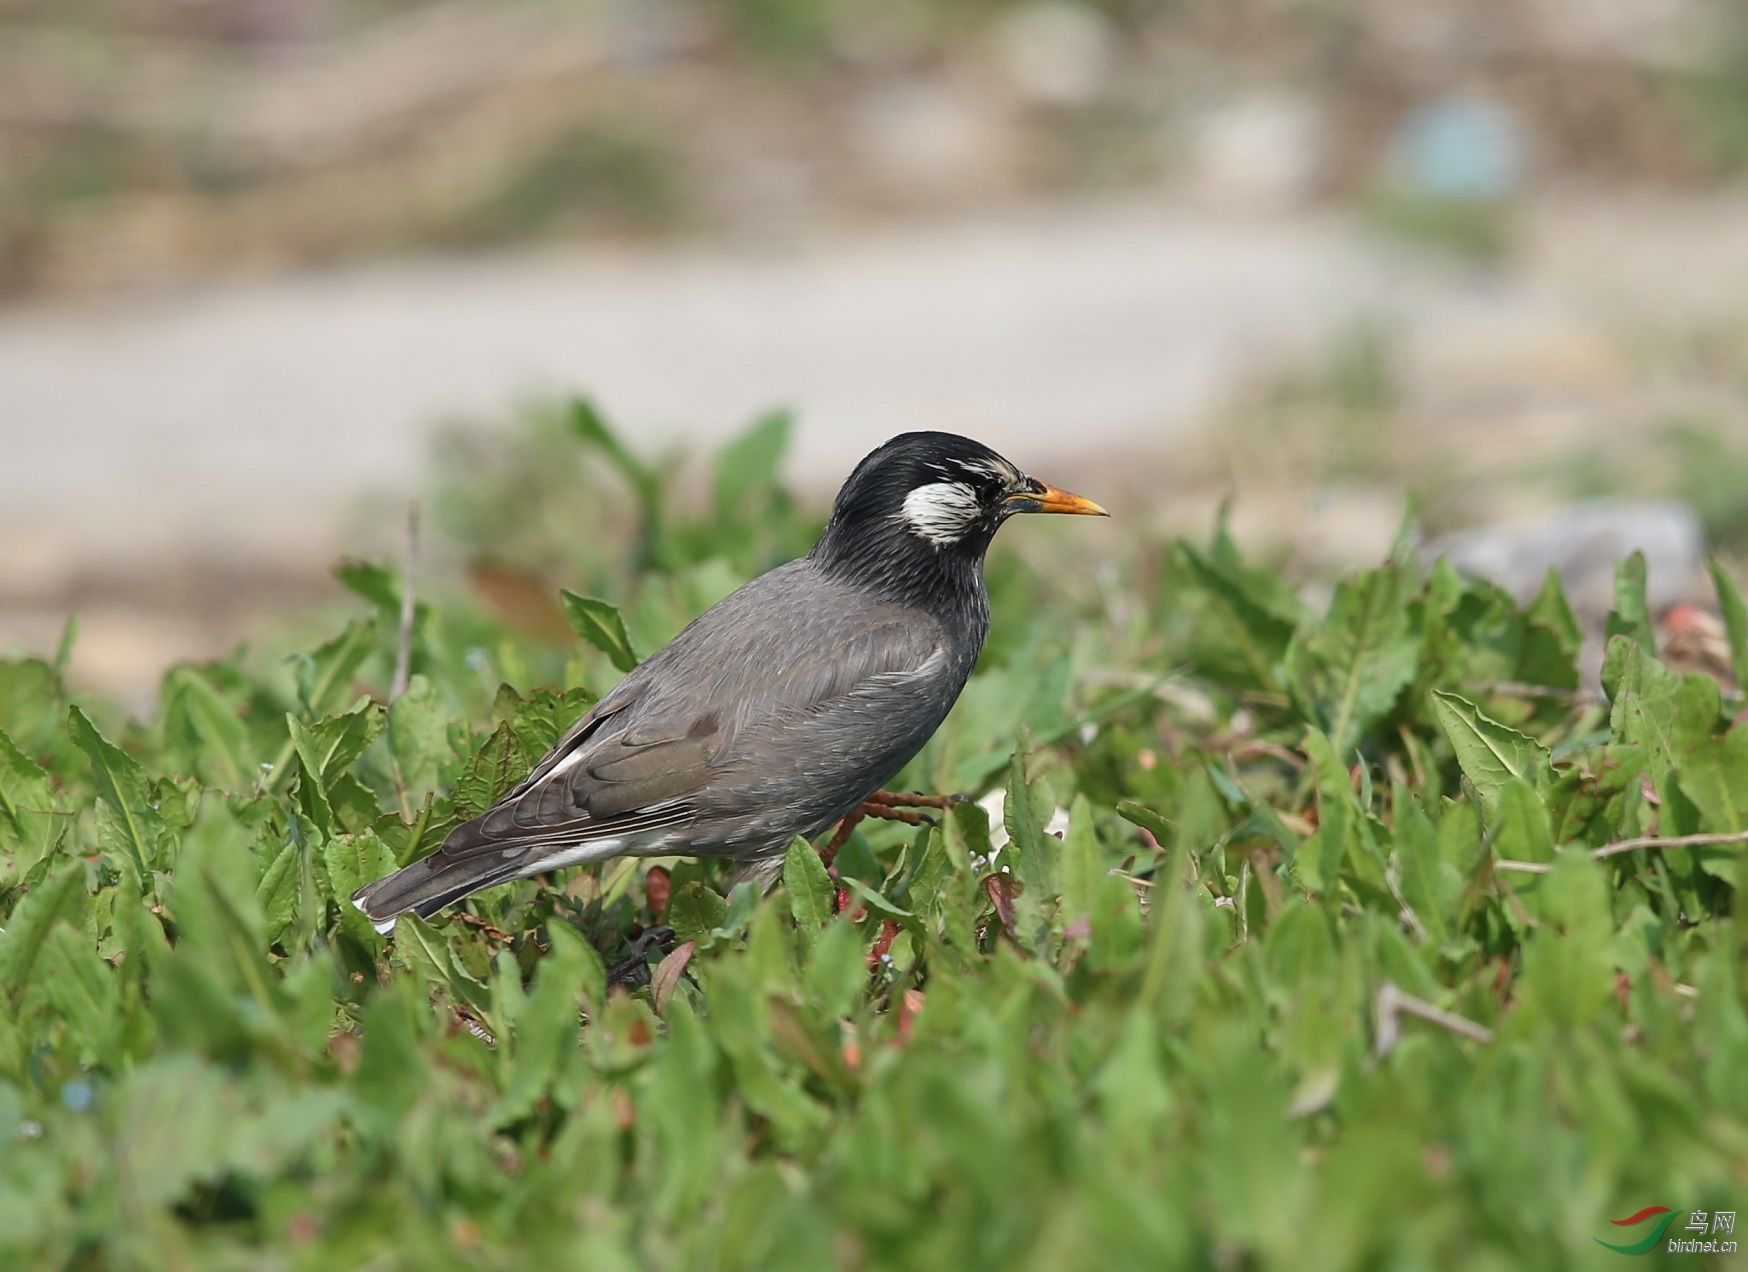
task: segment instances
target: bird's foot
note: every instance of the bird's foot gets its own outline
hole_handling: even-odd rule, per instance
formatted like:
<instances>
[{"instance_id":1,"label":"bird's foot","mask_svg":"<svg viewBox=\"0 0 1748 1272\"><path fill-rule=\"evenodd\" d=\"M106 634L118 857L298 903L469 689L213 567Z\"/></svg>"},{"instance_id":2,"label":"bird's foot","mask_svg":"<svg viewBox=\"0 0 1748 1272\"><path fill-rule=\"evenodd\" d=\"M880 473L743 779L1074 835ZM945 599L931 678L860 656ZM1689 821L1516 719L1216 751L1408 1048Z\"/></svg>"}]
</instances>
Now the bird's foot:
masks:
<instances>
[{"instance_id":1,"label":"bird's foot","mask_svg":"<svg viewBox=\"0 0 1748 1272\"><path fill-rule=\"evenodd\" d=\"M893 792L879 791L870 796L853 812L841 821L836 831L820 853L823 863L829 868L857 825L866 818L896 821L911 825L936 824L935 818L912 810L922 808L945 810L956 804L968 802L968 797L960 794L946 795L931 795L919 792Z\"/></svg>"},{"instance_id":2,"label":"bird's foot","mask_svg":"<svg viewBox=\"0 0 1748 1272\"><path fill-rule=\"evenodd\" d=\"M648 965L651 952L658 952L664 955L671 952L676 940L674 930L664 925L648 929L633 942L631 955L607 971L607 986L624 985L634 988L650 984L651 976Z\"/></svg>"},{"instance_id":3,"label":"bird's foot","mask_svg":"<svg viewBox=\"0 0 1748 1272\"><path fill-rule=\"evenodd\" d=\"M879 810L925 808L945 810L955 805L970 802L968 796L962 794L932 795L919 792L893 792L879 791L869 797L862 806L867 815L878 817L884 816L896 820L908 820L903 817L894 817L890 811L883 812Z\"/></svg>"}]
</instances>

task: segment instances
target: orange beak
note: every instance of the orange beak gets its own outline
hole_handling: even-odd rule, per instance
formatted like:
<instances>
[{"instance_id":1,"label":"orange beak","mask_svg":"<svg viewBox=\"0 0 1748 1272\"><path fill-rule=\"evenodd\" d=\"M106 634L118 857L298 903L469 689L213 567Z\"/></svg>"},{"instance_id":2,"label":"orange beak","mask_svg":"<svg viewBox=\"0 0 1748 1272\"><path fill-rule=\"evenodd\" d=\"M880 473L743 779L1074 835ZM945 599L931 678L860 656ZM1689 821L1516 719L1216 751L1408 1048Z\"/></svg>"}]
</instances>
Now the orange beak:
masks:
<instances>
[{"instance_id":1,"label":"orange beak","mask_svg":"<svg viewBox=\"0 0 1748 1272\"><path fill-rule=\"evenodd\" d=\"M1105 509L1091 500L1033 479L1029 479L1027 488L1013 492L1005 497L1004 504L1011 513L1048 513L1070 515L1110 516Z\"/></svg>"}]
</instances>

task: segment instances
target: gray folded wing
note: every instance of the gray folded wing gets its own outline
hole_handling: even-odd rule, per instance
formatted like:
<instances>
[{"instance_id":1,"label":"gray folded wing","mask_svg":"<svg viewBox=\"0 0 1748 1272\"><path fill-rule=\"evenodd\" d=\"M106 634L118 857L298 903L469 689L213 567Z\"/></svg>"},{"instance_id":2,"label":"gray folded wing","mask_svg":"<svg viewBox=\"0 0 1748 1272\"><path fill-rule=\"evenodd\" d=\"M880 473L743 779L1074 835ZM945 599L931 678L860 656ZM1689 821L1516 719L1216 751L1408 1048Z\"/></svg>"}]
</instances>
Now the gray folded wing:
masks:
<instances>
[{"instance_id":1,"label":"gray folded wing","mask_svg":"<svg viewBox=\"0 0 1748 1272\"><path fill-rule=\"evenodd\" d=\"M515 854L674 829L677 851L737 850L807 832L847 802L850 808L898 770L935 730L964 682L939 623L915 610L881 602L823 579L803 560L767 574L713 608L633 672L571 729L524 780L487 813L454 831L431 861L433 865L486 853Z\"/></svg>"}]
</instances>

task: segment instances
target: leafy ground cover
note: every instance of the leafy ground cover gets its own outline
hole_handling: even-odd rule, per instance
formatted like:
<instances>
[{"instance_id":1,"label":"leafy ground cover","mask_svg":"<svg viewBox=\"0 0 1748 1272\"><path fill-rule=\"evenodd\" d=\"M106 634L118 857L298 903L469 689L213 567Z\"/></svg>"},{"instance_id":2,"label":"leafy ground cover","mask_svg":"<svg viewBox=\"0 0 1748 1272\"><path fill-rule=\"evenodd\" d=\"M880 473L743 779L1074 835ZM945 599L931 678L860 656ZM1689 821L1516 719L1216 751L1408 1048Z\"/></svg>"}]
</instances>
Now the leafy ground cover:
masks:
<instances>
[{"instance_id":1,"label":"leafy ground cover","mask_svg":"<svg viewBox=\"0 0 1748 1272\"><path fill-rule=\"evenodd\" d=\"M999 820L965 804L937 827L863 826L827 870L798 844L769 895L708 862L623 863L490 891L461 912L378 936L342 898L494 800L610 681L712 600L805 542L816 525L774 479L787 425L767 420L717 459L713 497L679 500L583 406L565 423L575 445L619 472L623 534L578 569L596 595L562 600L579 640L557 641L444 595L411 606L409 687L388 703L402 636L400 578L389 566L346 563L357 614L328 641L287 661L236 658L171 670L146 722L72 695L49 661L0 664L0 1265L39 1268L1159 1268L1550 1268L1611 1265L1642 1229L1609 1226L1647 1206L1728 1211L1748 1193L1748 1026L1733 906L1748 840L1748 730L1714 680L1672 672L1655 658L1641 563L1622 563L1600 695L1579 681L1577 627L1553 577L1529 607L1396 546L1379 566L1344 577L1321 614L1217 531L1209 544L1139 545L1096 589L1069 586L1004 539L990 565L997 633L961 704L905 777L916 788L1004 795ZM1748 666L1748 618L1733 582L1715 574L1738 672Z\"/></svg>"}]
</instances>

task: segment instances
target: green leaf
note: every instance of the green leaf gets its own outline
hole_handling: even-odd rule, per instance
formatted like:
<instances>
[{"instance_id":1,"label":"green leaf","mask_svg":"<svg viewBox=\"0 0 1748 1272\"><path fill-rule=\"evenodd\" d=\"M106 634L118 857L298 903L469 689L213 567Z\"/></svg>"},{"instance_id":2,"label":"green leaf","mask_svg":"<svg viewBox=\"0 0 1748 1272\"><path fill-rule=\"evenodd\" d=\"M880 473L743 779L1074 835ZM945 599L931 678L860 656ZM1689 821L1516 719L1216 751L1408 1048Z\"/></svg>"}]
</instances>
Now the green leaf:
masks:
<instances>
[{"instance_id":1,"label":"green leaf","mask_svg":"<svg viewBox=\"0 0 1748 1272\"><path fill-rule=\"evenodd\" d=\"M39 659L0 660L0 730L4 730L25 754L36 756L42 753L54 735L62 715L62 688L60 679L53 667Z\"/></svg>"},{"instance_id":2,"label":"green leaf","mask_svg":"<svg viewBox=\"0 0 1748 1272\"><path fill-rule=\"evenodd\" d=\"M33 967L49 932L58 919L75 917L83 903L85 876L84 863L72 862L60 868L44 883L28 892L14 907L0 936L0 986L16 996L20 995L30 982Z\"/></svg>"},{"instance_id":3,"label":"green leaf","mask_svg":"<svg viewBox=\"0 0 1748 1272\"><path fill-rule=\"evenodd\" d=\"M301 895L301 874L302 852L296 843L288 841L277 852L262 875L256 894L258 904L264 917L266 939L270 944L280 942L297 920Z\"/></svg>"},{"instance_id":4,"label":"green leaf","mask_svg":"<svg viewBox=\"0 0 1748 1272\"><path fill-rule=\"evenodd\" d=\"M1285 664L1290 687L1309 715L1324 725L1337 754L1345 757L1367 732L1390 711L1403 688L1413 679L1420 643L1409 622L1407 590L1413 585L1405 566L1391 565L1347 576L1339 585L1324 621L1298 630L1285 654Z\"/></svg>"},{"instance_id":5,"label":"green leaf","mask_svg":"<svg viewBox=\"0 0 1748 1272\"><path fill-rule=\"evenodd\" d=\"M710 985L710 1010L714 1036L731 1062L737 1096L769 1122L782 1143L797 1144L816 1131L824 1120L824 1110L800 1090L790 1076L775 1062L767 1005L769 1000L748 978L731 975L714 976Z\"/></svg>"},{"instance_id":6,"label":"green leaf","mask_svg":"<svg viewBox=\"0 0 1748 1272\"><path fill-rule=\"evenodd\" d=\"M386 611L397 614L400 606L400 592L399 583L394 571L382 563L376 561L348 558L335 565L333 572L334 578L354 594Z\"/></svg>"},{"instance_id":7,"label":"green leaf","mask_svg":"<svg viewBox=\"0 0 1748 1272\"><path fill-rule=\"evenodd\" d=\"M373 831L335 835L323 845L323 860L340 918L340 926L369 950L380 950L384 938L377 933L369 921L350 901L352 894L360 888L392 872L396 866L393 855Z\"/></svg>"},{"instance_id":8,"label":"green leaf","mask_svg":"<svg viewBox=\"0 0 1748 1272\"><path fill-rule=\"evenodd\" d=\"M1062 848L1062 881L1063 919L1068 922L1092 916L1102 883L1107 874L1104 856L1094 830L1092 807L1083 793L1076 796L1069 810L1069 825Z\"/></svg>"},{"instance_id":9,"label":"green leaf","mask_svg":"<svg viewBox=\"0 0 1748 1272\"><path fill-rule=\"evenodd\" d=\"M608 1008L607 970L597 950L578 933L572 931L567 933L574 948L574 956L580 970L579 990L584 1008L597 1018ZM549 924L549 936L555 947L565 943L565 938L556 938L552 935L555 930Z\"/></svg>"},{"instance_id":10,"label":"green leaf","mask_svg":"<svg viewBox=\"0 0 1748 1272\"><path fill-rule=\"evenodd\" d=\"M1153 835L1156 841L1163 845L1172 839L1172 824L1167 818L1138 802L1130 800L1118 801L1116 810L1123 819Z\"/></svg>"},{"instance_id":11,"label":"green leaf","mask_svg":"<svg viewBox=\"0 0 1748 1272\"><path fill-rule=\"evenodd\" d=\"M1202 912L1186 884L1191 873L1186 855L1175 848L1162 868L1154 872L1154 894L1148 918L1149 933L1141 987L1135 992L1135 1008L1156 1015L1158 1024L1168 1030L1182 1022L1191 1010L1203 970Z\"/></svg>"},{"instance_id":12,"label":"green leaf","mask_svg":"<svg viewBox=\"0 0 1748 1272\"><path fill-rule=\"evenodd\" d=\"M805 839L798 837L791 842L786 854L783 872L784 883L789 895L791 911L798 927L810 946L817 938L819 933L834 917L835 889L818 854Z\"/></svg>"},{"instance_id":13,"label":"green leaf","mask_svg":"<svg viewBox=\"0 0 1748 1272\"><path fill-rule=\"evenodd\" d=\"M1392 853L1405 902L1433 941L1443 943L1453 935L1457 918L1457 906L1463 884L1463 874L1441 858L1437 832L1421 806L1413 798L1406 786L1397 786L1393 796L1395 831Z\"/></svg>"},{"instance_id":14,"label":"green leaf","mask_svg":"<svg viewBox=\"0 0 1748 1272\"><path fill-rule=\"evenodd\" d=\"M352 683L360 668L376 647L377 627L374 619L351 622L342 634L297 660L296 678L300 702L306 717L319 720L334 714L347 702L353 700Z\"/></svg>"},{"instance_id":15,"label":"green leaf","mask_svg":"<svg viewBox=\"0 0 1748 1272\"><path fill-rule=\"evenodd\" d=\"M1574 767L1560 773L1543 794L1556 844L1580 842L1597 847L1615 836L1623 801L1639 790L1647 759L1643 748L1609 744L1592 763L1595 767Z\"/></svg>"},{"instance_id":16,"label":"green leaf","mask_svg":"<svg viewBox=\"0 0 1748 1272\"><path fill-rule=\"evenodd\" d=\"M702 880L692 879L676 885L670 897L667 920L680 942L697 942L702 946L716 929L724 925L728 912L728 903Z\"/></svg>"},{"instance_id":17,"label":"green leaf","mask_svg":"<svg viewBox=\"0 0 1748 1272\"><path fill-rule=\"evenodd\" d=\"M736 508L756 491L775 485L780 464L789 444L793 421L789 412L775 412L761 418L719 452L715 466L715 506L720 513Z\"/></svg>"},{"instance_id":18,"label":"green leaf","mask_svg":"<svg viewBox=\"0 0 1748 1272\"><path fill-rule=\"evenodd\" d=\"M1549 862L1556 856L1546 808L1537 792L1521 779L1511 778L1504 783L1499 796L1498 819L1498 832L1494 842L1494 853L1498 858L1535 862Z\"/></svg>"},{"instance_id":19,"label":"green leaf","mask_svg":"<svg viewBox=\"0 0 1748 1272\"><path fill-rule=\"evenodd\" d=\"M1291 641L1301 612L1296 602L1290 603L1277 592L1278 580L1232 562L1206 559L1188 543L1180 543L1177 550L1193 581L1207 594L1211 608L1223 629L1209 651L1236 660L1256 686L1271 692L1279 690L1277 668Z\"/></svg>"},{"instance_id":20,"label":"green leaf","mask_svg":"<svg viewBox=\"0 0 1748 1272\"><path fill-rule=\"evenodd\" d=\"M68 1026L69 1038L82 1064L93 1065L110 1061L111 1041L116 1031L120 995L118 982L85 937L62 922L50 931L41 952L36 979L53 1011Z\"/></svg>"},{"instance_id":21,"label":"green leaf","mask_svg":"<svg viewBox=\"0 0 1748 1272\"><path fill-rule=\"evenodd\" d=\"M1139 1147L1149 1143L1162 1130L1176 1103L1161 1062L1160 1043L1150 1022L1140 1013L1129 1014L1114 1047L1103 1060L1092 1082L1106 1122L1120 1145Z\"/></svg>"},{"instance_id":22,"label":"green leaf","mask_svg":"<svg viewBox=\"0 0 1748 1272\"><path fill-rule=\"evenodd\" d=\"M1583 632L1568 602L1557 570L1550 566L1539 593L1524 614L1525 624L1522 648L1518 655L1515 678L1523 683L1570 689L1576 688L1580 680L1576 660L1583 643Z\"/></svg>"},{"instance_id":23,"label":"green leaf","mask_svg":"<svg viewBox=\"0 0 1748 1272\"><path fill-rule=\"evenodd\" d=\"M123 834L123 849L142 880L151 870L161 864L159 842L167 830L157 810L148 799L146 778L138 763L107 741L78 706L69 707L68 728L71 739L90 759L99 797L112 811Z\"/></svg>"},{"instance_id":24,"label":"green leaf","mask_svg":"<svg viewBox=\"0 0 1748 1272\"><path fill-rule=\"evenodd\" d=\"M1548 750L1533 739L1486 716L1475 704L1456 694L1435 690L1432 696L1435 716L1451 743L1460 767L1490 812L1497 811L1504 787L1515 777L1539 789L1553 777Z\"/></svg>"},{"instance_id":25,"label":"green leaf","mask_svg":"<svg viewBox=\"0 0 1748 1272\"><path fill-rule=\"evenodd\" d=\"M362 1017L363 1051L352 1088L366 1124L386 1130L391 1127L417 1102L428 1081L426 1062L420 1046L423 995L408 994L404 981L387 986L366 1002Z\"/></svg>"},{"instance_id":26,"label":"green leaf","mask_svg":"<svg viewBox=\"0 0 1748 1272\"><path fill-rule=\"evenodd\" d=\"M607 601L586 597L566 589L561 591L561 599L570 625L577 635L606 654L617 670L628 672L635 668L639 660L618 609Z\"/></svg>"},{"instance_id":27,"label":"green leaf","mask_svg":"<svg viewBox=\"0 0 1748 1272\"><path fill-rule=\"evenodd\" d=\"M124 957L119 970L136 988L143 979L147 964L155 959L160 960L169 956L169 946L159 916L153 913L136 882L125 877L118 881L112 904L112 933Z\"/></svg>"},{"instance_id":28,"label":"green leaf","mask_svg":"<svg viewBox=\"0 0 1748 1272\"><path fill-rule=\"evenodd\" d=\"M868 963L864 940L854 924L846 919L827 925L816 937L803 970L802 985L821 1018L835 1020L850 1013L868 984ZM836 1055L823 1062L816 1055L808 1066L832 1081L841 1078L841 1064L834 1063ZM829 1046L817 1049L831 1055Z\"/></svg>"},{"instance_id":29,"label":"green leaf","mask_svg":"<svg viewBox=\"0 0 1748 1272\"><path fill-rule=\"evenodd\" d=\"M229 973L247 993L257 1011L257 1028L265 1033L283 1028L282 1010L283 1005L282 981L269 975L269 967L263 955L264 924L253 894L244 891L239 895L228 890L214 870L201 874L211 898L211 915L218 940L214 945L222 947L229 957Z\"/></svg>"},{"instance_id":30,"label":"green leaf","mask_svg":"<svg viewBox=\"0 0 1748 1272\"><path fill-rule=\"evenodd\" d=\"M1719 739L1707 738L1694 744L1683 757L1678 776L1680 788L1700 811L1705 831L1716 833L1729 833L1748 830L1748 725L1738 724Z\"/></svg>"},{"instance_id":31,"label":"green leaf","mask_svg":"<svg viewBox=\"0 0 1748 1272\"><path fill-rule=\"evenodd\" d=\"M1017 753L1010 764L1003 814L1004 826L1009 836L1009 850L1013 855L1013 872L1035 904L1056 896L1055 871L1061 845L1044 830L1054 812L1054 802L1048 786L1042 779L1027 780L1025 753Z\"/></svg>"},{"instance_id":32,"label":"green leaf","mask_svg":"<svg viewBox=\"0 0 1748 1272\"><path fill-rule=\"evenodd\" d=\"M442 693L426 675L414 674L409 679L406 690L388 707L387 728L390 749L395 761L399 781L406 791L414 807L443 780L445 766L453 761L453 753L449 745L448 712Z\"/></svg>"},{"instance_id":33,"label":"green leaf","mask_svg":"<svg viewBox=\"0 0 1748 1272\"><path fill-rule=\"evenodd\" d=\"M511 724L505 721L470 758L454 785L451 797L457 811L467 816L476 815L495 805L502 796L528 775L531 765Z\"/></svg>"},{"instance_id":34,"label":"green leaf","mask_svg":"<svg viewBox=\"0 0 1748 1272\"><path fill-rule=\"evenodd\" d=\"M76 612L69 614L62 628L51 665L56 679L63 682L79 637L80 629L79 615Z\"/></svg>"},{"instance_id":35,"label":"green leaf","mask_svg":"<svg viewBox=\"0 0 1748 1272\"><path fill-rule=\"evenodd\" d=\"M652 1070L643 1089L649 1098L641 1103L653 1125L653 1138L662 1162L655 1200L659 1214L688 1213L718 1193L722 1183L715 1170L725 1148L726 1132L719 1120L720 1085L718 1077L721 1060L708 1031L683 994L670 1000L664 1013L668 1026L668 1054ZM610 1267L616 1272L634 1272L636 1265L629 1257L617 1264L601 1263L584 1255L579 1257L583 1267Z\"/></svg>"},{"instance_id":36,"label":"green leaf","mask_svg":"<svg viewBox=\"0 0 1748 1272\"><path fill-rule=\"evenodd\" d=\"M0 731L0 893L4 892L51 851L58 839L63 820L47 773L22 753L4 731Z\"/></svg>"},{"instance_id":37,"label":"green leaf","mask_svg":"<svg viewBox=\"0 0 1748 1272\"><path fill-rule=\"evenodd\" d=\"M1168 841L1161 841L1192 859L1199 857L1209 846L1224 837L1232 825L1212 775L1218 768L1211 763L1195 764L1184 776L1180 790L1174 836Z\"/></svg>"},{"instance_id":38,"label":"green leaf","mask_svg":"<svg viewBox=\"0 0 1748 1272\"><path fill-rule=\"evenodd\" d=\"M1734 579L1715 558L1708 558L1707 566L1714 585L1729 644L1734 677L1739 687L1748 686L1748 608Z\"/></svg>"},{"instance_id":39,"label":"green leaf","mask_svg":"<svg viewBox=\"0 0 1748 1272\"><path fill-rule=\"evenodd\" d=\"M1692 741L1708 737L1719 713L1719 693L1715 682L1703 675L1679 676L1625 636L1611 637L1605 656L1612 673L1611 729L1618 743L1644 748L1648 772L1657 784L1676 763Z\"/></svg>"},{"instance_id":40,"label":"green leaf","mask_svg":"<svg viewBox=\"0 0 1748 1272\"><path fill-rule=\"evenodd\" d=\"M368 823L379 812L375 799L352 780L349 770L379 733L386 718L382 706L368 699L360 699L349 712L307 726L289 714L287 725L302 774L299 791L300 802L306 814L326 834Z\"/></svg>"},{"instance_id":41,"label":"green leaf","mask_svg":"<svg viewBox=\"0 0 1748 1272\"><path fill-rule=\"evenodd\" d=\"M297 757L301 774L298 792L298 801L304 815L325 835L332 834L334 829L334 815L322 774L323 767L319 748L309 731L295 715L287 712L286 721L294 752Z\"/></svg>"},{"instance_id":42,"label":"green leaf","mask_svg":"<svg viewBox=\"0 0 1748 1272\"><path fill-rule=\"evenodd\" d=\"M1636 551L1617 565L1614 586L1614 608L1607 617L1605 624L1605 637L1611 639L1617 635L1623 635L1635 642L1646 654L1656 655L1655 635L1646 592L1646 561L1642 551Z\"/></svg>"},{"instance_id":43,"label":"green leaf","mask_svg":"<svg viewBox=\"0 0 1748 1272\"><path fill-rule=\"evenodd\" d=\"M1354 796L1348 771L1326 736L1314 727L1307 727L1304 746L1318 780L1318 828L1313 863L1315 888L1320 895L1329 896L1335 892L1357 831L1361 810Z\"/></svg>"},{"instance_id":44,"label":"green leaf","mask_svg":"<svg viewBox=\"0 0 1748 1272\"><path fill-rule=\"evenodd\" d=\"M927 920L938 916L944 901L943 895L954 876L954 866L947 847L945 831L938 827L925 829L911 852L912 869L903 886L902 896L916 914ZM987 838L987 818L981 809L971 806L982 820ZM956 809L947 812L950 820Z\"/></svg>"},{"instance_id":45,"label":"green leaf","mask_svg":"<svg viewBox=\"0 0 1748 1272\"><path fill-rule=\"evenodd\" d=\"M524 700L509 685L501 685L494 710L508 716L528 756L543 755L596 702L596 695L581 686L558 693L542 688L535 689Z\"/></svg>"},{"instance_id":46,"label":"green leaf","mask_svg":"<svg viewBox=\"0 0 1748 1272\"><path fill-rule=\"evenodd\" d=\"M345 774L381 732L385 722L385 713L382 705L367 698L362 698L345 713L324 719L305 728L305 742L299 756L314 761L324 784L331 786Z\"/></svg>"},{"instance_id":47,"label":"green leaf","mask_svg":"<svg viewBox=\"0 0 1748 1272\"><path fill-rule=\"evenodd\" d=\"M1525 617L1533 623L1544 627L1557 637L1561 651L1568 656L1575 656L1583 643L1584 632L1568 601L1560 574L1555 567L1550 566L1537 595L1525 611Z\"/></svg>"},{"instance_id":48,"label":"green leaf","mask_svg":"<svg viewBox=\"0 0 1748 1272\"><path fill-rule=\"evenodd\" d=\"M258 1043L264 1041L264 1023L248 1001L236 991L235 977L224 974L230 960L222 942L223 933L215 926L216 940L211 943L180 939L174 948L162 943L149 943L145 948L149 970L151 1018L161 1041L171 1050L198 1051L240 1066Z\"/></svg>"},{"instance_id":49,"label":"green leaf","mask_svg":"<svg viewBox=\"0 0 1748 1272\"><path fill-rule=\"evenodd\" d=\"M568 418L571 428L581 441L601 451L628 482L643 496L661 486L659 474L635 456L623 443L591 402L581 397L572 399Z\"/></svg>"},{"instance_id":50,"label":"green leaf","mask_svg":"<svg viewBox=\"0 0 1748 1272\"><path fill-rule=\"evenodd\" d=\"M227 699L200 669L190 666L178 666L166 674L162 696L166 740L176 739L190 767L206 785L234 792L246 791L255 781L257 760L250 746L248 731L234 703Z\"/></svg>"},{"instance_id":51,"label":"green leaf","mask_svg":"<svg viewBox=\"0 0 1748 1272\"><path fill-rule=\"evenodd\" d=\"M1255 604L1295 628L1309 616L1309 612L1290 583L1273 571L1248 564L1230 531L1229 506L1223 503L1219 510L1207 557L1208 563L1228 578L1238 583Z\"/></svg>"},{"instance_id":52,"label":"green leaf","mask_svg":"<svg viewBox=\"0 0 1748 1272\"><path fill-rule=\"evenodd\" d=\"M425 921L410 913L404 913L397 918L394 932L397 955L420 970L425 980L440 987L453 1002L483 1011L489 1006L489 996L484 985L470 975L455 957L445 936Z\"/></svg>"},{"instance_id":53,"label":"green leaf","mask_svg":"<svg viewBox=\"0 0 1748 1272\"><path fill-rule=\"evenodd\" d=\"M557 924L549 926L550 951L539 961L533 990L518 1015L509 1084L487 1118L494 1125L504 1125L525 1116L550 1086L569 1055L577 1050L584 970L580 938L567 928Z\"/></svg>"},{"instance_id":54,"label":"green leaf","mask_svg":"<svg viewBox=\"0 0 1748 1272\"><path fill-rule=\"evenodd\" d=\"M1523 994L1532 1011L1561 1026L1583 1025L1605 1011L1613 995L1614 969L1610 953L1613 936L1607 890L1601 866L1584 854L1567 854L1556 863L1553 872L1543 880L1539 895L1543 923L1524 942Z\"/></svg>"},{"instance_id":55,"label":"green leaf","mask_svg":"<svg viewBox=\"0 0 1748 1272\"><path fill-rule=\"evenodd\" d=\"M229 946L230 936L219 929L224 919L213 911L212 896L217 895L246 920L251 944L257 947L265 946L265 924L257 898L262 877L262 862L248 846L249 833L223 800L204 800L194 824L187 830L166 901L184 937L197 930L203 945L215 951Z\"/></svg>"}]
</instances>

